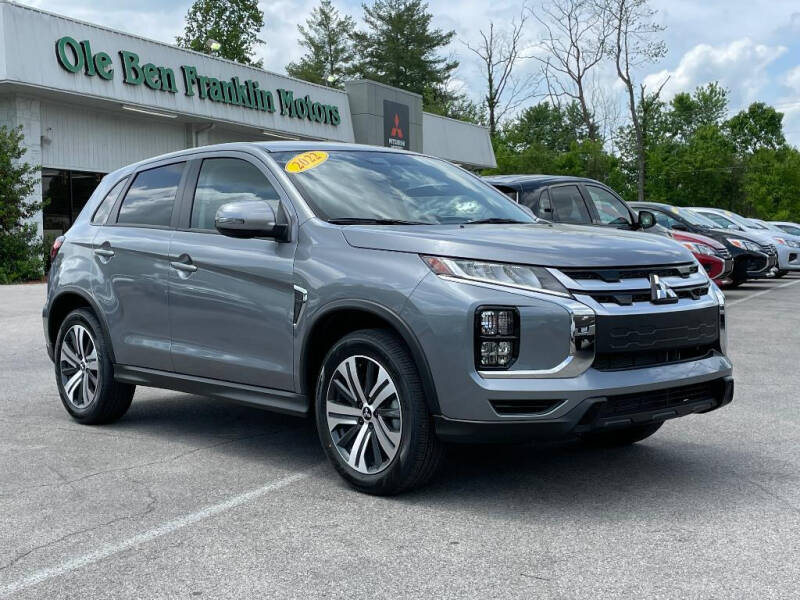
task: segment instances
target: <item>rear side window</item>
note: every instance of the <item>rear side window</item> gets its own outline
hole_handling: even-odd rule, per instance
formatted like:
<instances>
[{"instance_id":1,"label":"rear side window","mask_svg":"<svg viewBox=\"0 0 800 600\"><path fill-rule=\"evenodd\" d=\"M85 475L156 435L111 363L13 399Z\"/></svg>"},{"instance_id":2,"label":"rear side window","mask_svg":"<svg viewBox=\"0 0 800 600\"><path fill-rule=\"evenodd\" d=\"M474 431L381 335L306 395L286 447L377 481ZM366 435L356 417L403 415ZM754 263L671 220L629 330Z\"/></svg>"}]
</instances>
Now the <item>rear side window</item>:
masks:
<instances>
[{"instance_id":1,"label":"rear side window","mask_svg":"<svg viewBox=\"0 0 800 600\"><path fill-rule=\"evenodd\" d=\"M137 174L122 203L117 220L118 223L125 224L148 226L169 226L178 188L183 172L185 163L176 163L140 172Z\"/></svg>"},{"instance_id":2,"label":"rear side window","mask_svg":"<svg viewBox=\"0 0 800 600\"><path fill-rule=\"evenodd\" d=\"M564 223L577 224L591 224L591 219L587 208L577 186L569 185L550 188L549 193L553 210L554 220Z\"/></svg>"},{"instance_id":3,"label":"rear side window","mask_svg":"<svg viewBox=\"0 0 800 600\"><path fill-rule=\"evenodd\" d=\"M215 214L222 204L239 201L262 201L270 204L277 216L279 207L279 195L270 182L256 166L244 160L231 158L213 158L203 160L196 188L191 217L191 229L215 230Z\"/></svg>"},{"instance_id":4,"label":"rear side window","mask_svg":"<svg viewBox=\"0 0 800 600\"><path fill-rule=\"evenodd\" d=\"M600 223L608 225L620 225L631 224L631 216L625 204L618 198L606 190L597 186L587 185L586 188L596 208L599 217Z\"/></svg>"},{"instance_id":5,"label":"rear side window","mask_svg":"<svg viewBox=\"0 0 800 600\"><path fill-rule=\"evenodd\" d=\"M117 199L129 178L125 177L110 189L96 210L92 218L91 223L95 225L99 225L104 224Z\"/></svg>"}]
</instances>

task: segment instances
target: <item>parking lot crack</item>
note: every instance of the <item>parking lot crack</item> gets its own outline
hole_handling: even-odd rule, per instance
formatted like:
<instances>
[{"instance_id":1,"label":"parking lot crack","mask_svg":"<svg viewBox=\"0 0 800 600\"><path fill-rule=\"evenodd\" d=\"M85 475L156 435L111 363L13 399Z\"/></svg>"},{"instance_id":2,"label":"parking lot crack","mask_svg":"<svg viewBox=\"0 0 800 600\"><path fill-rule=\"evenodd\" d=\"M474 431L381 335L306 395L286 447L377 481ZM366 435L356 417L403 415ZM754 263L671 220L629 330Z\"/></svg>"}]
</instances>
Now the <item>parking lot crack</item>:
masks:
<instances>
[{"instance_id":1,"label":"parking lot crack","mask_svg":"<svg viewBox=\"0 0 800 600\"><path fill-rule=\"evenodd\" d=\"M100 476L116 473L125 473L157 465L161 465L180 460L202 451L221 447L286 432L288 429L280 429L252 435L241 436L191 448L177 454L148 462L97 471L69 480L65 480L57 482L25 487L20 488L11 494L0 496L5 498L31 491L54 487L69 486Z\"/></svg>"}]
</instances>

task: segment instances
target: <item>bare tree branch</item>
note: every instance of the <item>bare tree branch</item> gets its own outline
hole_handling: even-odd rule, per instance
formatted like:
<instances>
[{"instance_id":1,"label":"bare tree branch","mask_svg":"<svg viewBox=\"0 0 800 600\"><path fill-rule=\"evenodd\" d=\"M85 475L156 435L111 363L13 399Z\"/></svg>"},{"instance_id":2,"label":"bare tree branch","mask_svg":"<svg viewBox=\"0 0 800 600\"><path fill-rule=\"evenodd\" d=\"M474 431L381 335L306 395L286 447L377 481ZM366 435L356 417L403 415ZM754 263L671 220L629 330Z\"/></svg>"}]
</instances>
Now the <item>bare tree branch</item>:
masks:
<instances>
[{"instance_id":1,"label":"bare tree branch","mask_svg":"<svg viewBox=\"0 0 800 600\"><path fill-rule=\"evenodd\" d=\"M609 30L605 11L599 9L594 0L555 0L531 13L543 28L544 35L539 47L544 51L544 55L535 57L542 63L552 103L560 105L560 99L565 97L578 104L588 139L596 140L600 138L600 130L595 118L595 111L590 103L592 92L590 74L605 58Z\"/></svg>"},{"instance_id":2,"label":"bare tree branch","mask_svg":"<svg viewBox=\"0 0 800 600\"><path fill-rule=\"evenodd\" d=\"M514 72L520 63L532 57L523 37L528 16L524 4L519 18L512 21L510 30L502 33L496 29L494 22L490 22L488 31L480 30L480 41L476 46L465 42L465 46L477 56L480 61L482 70L486 79L487 89L484 100L488 110L489 128L491 137L495 135L500 122L508 115L512 114L523 104L535 96L539 83L537 77L533 74L518 78Z\"/></svg>"}]
</instances>

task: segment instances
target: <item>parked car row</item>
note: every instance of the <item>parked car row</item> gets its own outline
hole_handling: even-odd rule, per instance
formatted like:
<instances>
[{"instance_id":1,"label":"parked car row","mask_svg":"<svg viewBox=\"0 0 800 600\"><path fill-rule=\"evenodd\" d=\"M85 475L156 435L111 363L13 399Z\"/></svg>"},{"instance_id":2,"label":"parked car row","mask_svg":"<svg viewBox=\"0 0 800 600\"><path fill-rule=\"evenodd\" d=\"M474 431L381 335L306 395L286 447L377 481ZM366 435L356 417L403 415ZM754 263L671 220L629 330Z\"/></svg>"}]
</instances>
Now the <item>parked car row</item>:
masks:
<instances>
[{"instance_id":1,"label":"parked car row","mask_svg":"<svg viewBox=\"0 0 800 600\"><path fill-rule=\"evenodd\" d=\"M677 207L662 203L646 202L625 203L611 188L591 179L565 176L530 175L487 176L487 181L511 198L530 209L537 217L553 222L647 231L669 236L689 249L712 279L721 286L737 287L749 279L783 276L791 271L800 271L800 225L784 222L774 224L747 218L722 209ZM643 227L640 216L643 211L654 218L657 227Z\"/></svg>"}]
</instances>

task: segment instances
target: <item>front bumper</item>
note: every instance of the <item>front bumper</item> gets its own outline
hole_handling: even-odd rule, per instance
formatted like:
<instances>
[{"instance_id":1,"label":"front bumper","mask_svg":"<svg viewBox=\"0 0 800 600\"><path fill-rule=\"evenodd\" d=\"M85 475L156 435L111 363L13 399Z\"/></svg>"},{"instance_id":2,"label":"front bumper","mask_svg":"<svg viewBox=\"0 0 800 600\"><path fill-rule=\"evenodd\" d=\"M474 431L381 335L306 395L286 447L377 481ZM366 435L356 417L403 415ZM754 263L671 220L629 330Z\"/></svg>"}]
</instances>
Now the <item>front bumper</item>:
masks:
<instances>
[{"instance_id":1,"label":"front bumper","mask_svg":"<svg viewBox=\"0 0 800 600\"><path fill-rule=\"evenodd\" d=\"M698 298L681 297L678 301L661 307L642 301L626 305L600 304L587 295L575 294L574 300L481 285L445 281L433 275L422 280L401 314L417 335L433 377L438 404L437 421L444 437L452 437L447 430L463 422L466 428L508 424L508 432L541 424L539 431L553 429L557 434L572 431L591 405L603 398L660 392L685 385L701 385L731 376L733 367L725 354L725 317L712 290ZM520 350L511 368L503 371L476 371L473 341L475 310L484 305L517 307L520 317ZM663 356L662 349L679 352Z\"/></svg>"},{"instance_id":2,"label":"front bumper","mask_svg":"<svg viewBox=\"0 0 800 600\"><path fill-rule=\"evenodd\" d=\"M795 248L783 245L778 245L778 261L777 265L780 270L787 271L800 271L800 248Z\"/></svg>"},{"instance_id":3,"label":"front bumper","mask_svg":"<svg viewBox=\"0 0 800 600\"><path fill-rule=\"evenodd\" d=\"M591 431L655 423L687 415L710 412L730 403L733 399L734 383L732 376L726 376L709 381L702 391L696 386L676 386L651 393L643 392L638 394L595 396L589 397L558 417L500 422L452 419L442 416L434 417L435 429L438 437L449 442L505 442L563 438L570 435Z\"/></svg>"}]
</instances>

